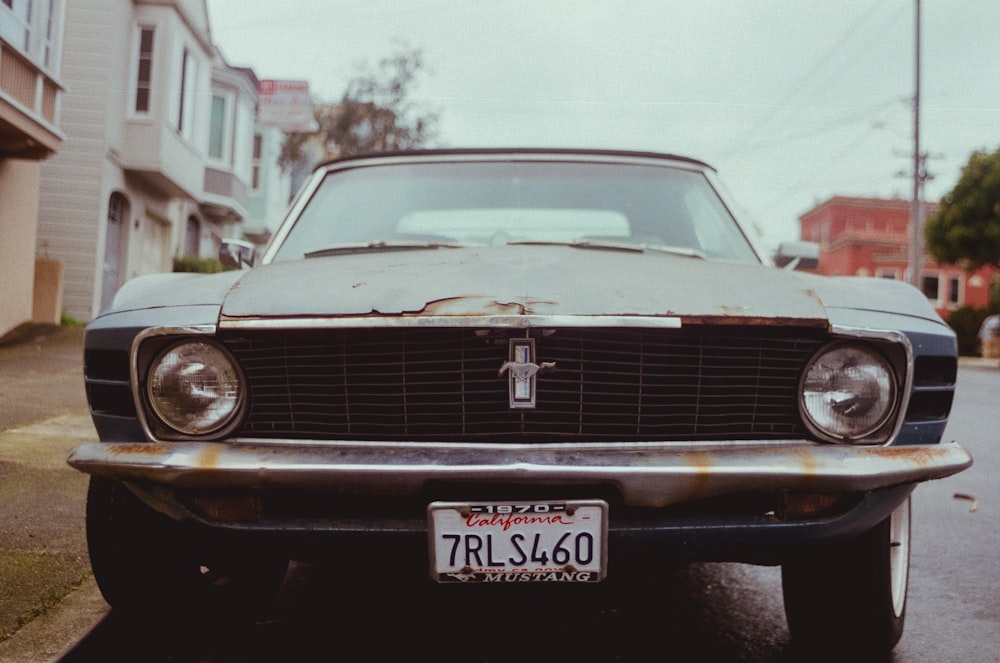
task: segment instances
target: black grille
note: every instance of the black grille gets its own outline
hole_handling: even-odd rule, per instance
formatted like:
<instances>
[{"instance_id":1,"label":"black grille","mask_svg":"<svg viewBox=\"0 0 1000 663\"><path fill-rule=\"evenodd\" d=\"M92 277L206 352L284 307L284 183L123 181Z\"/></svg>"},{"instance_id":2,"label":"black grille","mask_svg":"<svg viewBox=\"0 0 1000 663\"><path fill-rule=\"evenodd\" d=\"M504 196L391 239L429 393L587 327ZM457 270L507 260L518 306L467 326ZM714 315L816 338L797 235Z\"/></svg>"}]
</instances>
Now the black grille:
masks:
<instances>
[{"instance_id":1,"label":"black grille","mask_svg":"<svg viewBox=\"0 0 1000 663\"><path fill-rule=\"evenodd\" d=\"M294 330L229 333L223 339L247 372L250 395L249 415L239 435L266 438L380 440L399 441L572 442L774 439L805 436L796 405L798 380L805 362L824 340L820 332L768 328L688 327L681 329L642 329L566 328L530 331L536 343L536 362L555 362L555 369L538 374L536 409L510 409L507 377L497 373L508 357L508 339L525 331L424 328Z\"/></svg>"}]
</instances>

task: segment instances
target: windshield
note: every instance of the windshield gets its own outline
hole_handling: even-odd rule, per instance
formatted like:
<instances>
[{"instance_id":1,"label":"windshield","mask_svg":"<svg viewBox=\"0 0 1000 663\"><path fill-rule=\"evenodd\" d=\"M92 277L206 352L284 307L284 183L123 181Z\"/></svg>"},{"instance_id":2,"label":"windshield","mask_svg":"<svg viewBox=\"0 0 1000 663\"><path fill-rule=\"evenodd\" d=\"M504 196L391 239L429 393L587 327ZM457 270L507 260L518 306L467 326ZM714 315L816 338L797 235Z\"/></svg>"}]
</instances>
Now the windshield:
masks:
<instances>
[{"instance_id":1,"label":"windshield","mask_svg":"<svg viewBox=\"0 0 1000 663\"><path fill-rule=\"evenodd\" d=\"M372 250L423 247L490 246L523 243L549 243L593 246L667 248L709 258L759 263L756 254L704 175L679 168L624 164L563 162L472 162L412 163L361 167L328 173L284 238L272 260L295 260L310 255L335 255L338 251L366 247Z\"/></svg>"}]
</instances>

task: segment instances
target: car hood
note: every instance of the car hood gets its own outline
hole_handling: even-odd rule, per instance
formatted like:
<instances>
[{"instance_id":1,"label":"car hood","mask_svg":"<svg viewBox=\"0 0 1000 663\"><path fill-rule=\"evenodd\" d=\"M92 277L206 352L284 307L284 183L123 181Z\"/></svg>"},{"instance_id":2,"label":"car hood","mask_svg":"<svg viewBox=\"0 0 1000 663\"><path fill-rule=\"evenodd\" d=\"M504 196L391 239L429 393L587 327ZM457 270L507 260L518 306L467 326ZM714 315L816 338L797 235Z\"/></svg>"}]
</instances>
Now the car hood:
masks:
<instances>
[{"instance_id":1,"label":"car hood","mask_svg":"<svg viewBox=\"0 0 1000 663\"><path fill-rule=\"evenodd\" d=\"M757 265L723 263L649 251L645 253L558 246L505 246L501 247L416 250L334 256L264 265L244 273L226 294L221 313L223 319L381 316L478 316L513 315L628 316L675 316L688 320L707 319L792 324L827 325L829 317L823 291L828 289L835 305L897 311L938 319L924 297L911 287L868 278L863 285L847 283L830 286L833 280Z\"/></svg>"}]
</instances>

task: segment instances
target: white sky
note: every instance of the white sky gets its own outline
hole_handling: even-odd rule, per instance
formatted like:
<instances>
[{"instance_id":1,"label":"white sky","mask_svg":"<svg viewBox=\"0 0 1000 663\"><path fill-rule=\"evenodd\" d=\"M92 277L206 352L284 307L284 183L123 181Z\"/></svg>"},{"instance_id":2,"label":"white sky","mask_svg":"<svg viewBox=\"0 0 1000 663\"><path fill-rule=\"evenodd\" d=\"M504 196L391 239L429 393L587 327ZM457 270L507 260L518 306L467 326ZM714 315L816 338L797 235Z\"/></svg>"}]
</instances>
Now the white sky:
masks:
<instances>
[{"instance_id":1,"label":"white sky","mask_svg":"<svg viewBox=\"0 0 1000 663\"><path fill-rule=\"evenodd\" d=\"M759 226L768 245L798 237L798 216L833 195L911 198L912 192L914 61L914 0L363 0L207 0L213 38L230 65L252 67L259 78L306 79L318 101L336 102L362 63L373 66L405 45L422 50L427 66L411 98L439 116L439 146L456 147L494 146L593 147L662 151L703 159L718 169L746 219ZM1000 148L1000 3L996 0L922 0L921 148L930 154L926 199L936 201L953 187L972 151Z\"/></svg>"}]
</instances>

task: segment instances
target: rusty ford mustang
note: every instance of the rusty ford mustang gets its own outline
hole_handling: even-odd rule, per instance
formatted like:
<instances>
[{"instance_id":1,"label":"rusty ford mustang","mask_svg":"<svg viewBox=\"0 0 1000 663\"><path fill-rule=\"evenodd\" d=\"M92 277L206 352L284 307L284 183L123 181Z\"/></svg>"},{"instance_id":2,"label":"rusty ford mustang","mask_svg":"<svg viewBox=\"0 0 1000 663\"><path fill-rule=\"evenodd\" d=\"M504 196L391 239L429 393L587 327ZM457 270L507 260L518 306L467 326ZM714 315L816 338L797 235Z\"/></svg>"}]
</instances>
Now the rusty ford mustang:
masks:
<instances>
[{"instance_id":1,"label":"rusty ford mustang","mask_svg":"<svg viewBox=\"0 0 1000 663\"><path fill-rule=\"evenodd\" d=\"M918 483L957 474L972 463L962 446L942 439L953 398L957 369L955 337L916 288L884 279L828 278L798 270L815 258L815 245L796 244L794 254L773 260L758 249L721 194L714 170L698 160L662 154L591 150L492 149L423 151L342 158L319 166L290 206L288 216L257 260L246 244L223 250L238 269L216 274L162 274L131 280L85 332L85 383L99 440L74 449L68 463L91 476L86 522L91 560L100 589L115 608L252 603L277 591L289 560L317 554L347 572L376 558L393 573L456 585L613 582L639 566L705 560L781 566L787 619L793 640L814 644L851 642L868 650L890 650L902 633L909 563L911 493Z\"/></svg>"}]
</instances>

